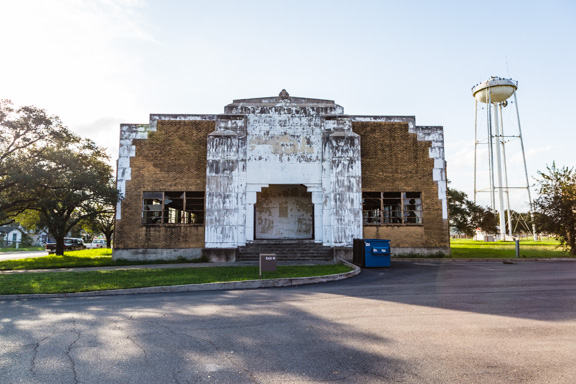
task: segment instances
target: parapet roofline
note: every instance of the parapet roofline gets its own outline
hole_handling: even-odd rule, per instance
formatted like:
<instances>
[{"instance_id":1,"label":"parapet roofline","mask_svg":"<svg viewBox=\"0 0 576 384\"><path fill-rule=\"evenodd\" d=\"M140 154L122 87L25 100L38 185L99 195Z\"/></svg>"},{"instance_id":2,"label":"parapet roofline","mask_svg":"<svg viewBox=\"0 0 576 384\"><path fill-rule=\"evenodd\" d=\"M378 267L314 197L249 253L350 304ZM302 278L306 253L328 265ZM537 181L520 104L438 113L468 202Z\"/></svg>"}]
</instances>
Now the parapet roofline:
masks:
<instances>
[{"instance_id":1,"label":"parapet roofline","mask_svg":"<svg viewBox=\"0 0 576 384\"><path fill-rule=\"evenodd\" d=\"M280 104L287 105L291 104L311 106L334 106L335 104L334 100L330 100L298 97L291 97L287 91L283 89L278 96L262 97L258 98L236 99L228 106L274 106Z\"/></svg>"},{"instance_id":2,"label":"parapet roofline","mask_svg":"<svg viewBox=\"0 0 576 384\"><path fill-rule=\"evenodd\" d=\"M244 99L234 99L230 106L244 105L265 106L274 106L280 104L291 104L313 106L335 106L335 100L329 100L309 98L296 97L292 97L284 98L271 96L271 97L252 98Z\"/></svg>"}]
</instances>

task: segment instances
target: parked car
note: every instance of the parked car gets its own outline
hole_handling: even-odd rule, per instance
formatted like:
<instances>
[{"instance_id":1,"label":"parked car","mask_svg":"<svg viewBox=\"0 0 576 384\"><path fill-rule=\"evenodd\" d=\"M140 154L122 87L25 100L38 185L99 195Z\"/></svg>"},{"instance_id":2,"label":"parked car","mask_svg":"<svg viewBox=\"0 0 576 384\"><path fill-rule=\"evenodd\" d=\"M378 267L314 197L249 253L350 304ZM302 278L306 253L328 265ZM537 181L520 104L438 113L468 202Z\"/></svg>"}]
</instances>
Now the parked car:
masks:
<instances>
[{"instance_id":1,"label":"parked car","mask_svg":"<svg viewBox=\"0 0 576 384\"><path fill-rule=\"evenodd\" d=\"M69 251L85 249L86 247L82 238L64 238L64 249L65 251ZM50 254L55 253L56 251L56 243L54 242L50 242L45 244L45 250Z\"/></svg>"},{"instance_id":2,"label":"parked car","mask_svg":"<svg viewBox=\"0 0 576 384\"><path fill-rule=\"evenodd\" d=\"M86 245L86 248L91 249L106 248L106 240L104 239L93 239L91 243L84 244Z\"/></svg>"}]
</instances>

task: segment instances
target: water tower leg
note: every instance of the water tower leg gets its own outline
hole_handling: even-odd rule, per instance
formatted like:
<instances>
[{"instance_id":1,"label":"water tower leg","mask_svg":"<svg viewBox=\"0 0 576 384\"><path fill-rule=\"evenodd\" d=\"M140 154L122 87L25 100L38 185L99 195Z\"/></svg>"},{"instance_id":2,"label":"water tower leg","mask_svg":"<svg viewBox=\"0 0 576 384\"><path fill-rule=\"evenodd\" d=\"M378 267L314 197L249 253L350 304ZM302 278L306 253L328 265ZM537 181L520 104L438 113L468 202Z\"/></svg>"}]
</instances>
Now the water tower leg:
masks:
<instances>
[{"instance_id":1,"label":"water tower leg","mask_svg":"<svg viewBox=\"0 0 576 384\"><path fill-rule=\"evenodd\" d=\"M488 94L488 103L486 108L487 112L487 121L489 153L488 152L489 160L489 167L490 187L491 209L496 210L495 203L496 198L495 193L494 164L494 145L493 141L494 137L492 129L492 119L491 110L492 112L491 103L491 93L489 89Z\"/></svg>"},{"instance_id":2,"label":"water tower leg","mask_svg":"<svg viewBox=\"0 0 576 384\"><path fill-rule=\"evenodd\" d=\"M475 100L475 136L474 157L474 203L478 202L477 201L477 150L478 144L477 133L478 111L478 102L479 101Z\"/></svg>"},{"instance_id":3,"label":"water tower leg","mask_svg":"<svg viewBox=\"0 0 576 384\"><path fill-rule=\"evenodd\" d=\"M505 241L506 237L506 226L505 217L504 202L503 189L502 172L501 151L500 147L501 141L499 130L499 120L498 115L497 104L494 104L494 118L495 126L496 148L497 171L498 181L499 212L500 232L500 239Z\"/></svg>"},{"instance_id":4,"label":"water tower leg","mask_svg":"<svg viewBox=\"0 0 576 384\"><path fill-rule=\"evenodd\" d=\"M504 174L504 181L506 198L507 206L507 214L508 232L508 236L512 239L513 233L511 219L511 215L510 198L507 168L507 164L505 144L504 137L505 137L504 128L504 121L502 111L502 103L499 104L500 124L500 131L503 138L501 142L502 148L502 155Z\"/></svg>"}]
</instances>

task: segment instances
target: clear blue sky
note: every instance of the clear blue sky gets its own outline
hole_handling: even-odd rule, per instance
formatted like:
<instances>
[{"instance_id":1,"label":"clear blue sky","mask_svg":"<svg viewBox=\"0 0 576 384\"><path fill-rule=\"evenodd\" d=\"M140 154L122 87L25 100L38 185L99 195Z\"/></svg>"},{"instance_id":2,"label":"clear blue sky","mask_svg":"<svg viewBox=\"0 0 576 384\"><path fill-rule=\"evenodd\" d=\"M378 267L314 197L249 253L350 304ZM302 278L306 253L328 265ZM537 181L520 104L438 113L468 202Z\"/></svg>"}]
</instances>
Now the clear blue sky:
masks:
<instances>
[{"instance_id":1,"label":"clear blue sky","mask_svg":"<svg viewBox=\"0 0 576 384\"><path fill-rule=\"evenodd\" d=\"M573 91L576 87L576 1L491 1L475 2L453 1L278 1L42 0L0 1L2 52L0 63L0 98L10 98L18 105L37 105L61 117L70 128L108 148L113 160L117 155L119 123L147 123L149 113L220 113L232 99L276 95L284 87L293 96L333 99L350 114L416 115L417 125L444 125L450 186L473 194L474 106L471 87L493 75L519 80L518 100L531 178L550 164L573 166L576 124L572 114L576 101Z\"/></svg>"}]
</instances>

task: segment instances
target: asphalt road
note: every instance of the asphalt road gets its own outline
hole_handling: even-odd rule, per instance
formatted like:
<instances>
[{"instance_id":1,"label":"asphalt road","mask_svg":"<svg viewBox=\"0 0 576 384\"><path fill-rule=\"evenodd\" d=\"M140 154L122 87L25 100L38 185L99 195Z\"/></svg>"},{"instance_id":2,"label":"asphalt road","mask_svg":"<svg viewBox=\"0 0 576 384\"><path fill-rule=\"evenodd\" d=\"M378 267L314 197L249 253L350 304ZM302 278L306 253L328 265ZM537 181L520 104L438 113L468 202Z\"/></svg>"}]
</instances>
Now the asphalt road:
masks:
<instances>
[{"instance_id":1,"label":"asphalt road","mask_svg":"<svg viewBox=\"0 0 576 384\"><path fill-rule=\"evenodd\" d=\"M397 262L389 269L370 269L349 280L317 285L270 289L85 298L0 301L0 383L308 383L331 382L356 383L576 383L576 262L525 262L509 265L498 262L455 262L438 264L431 262Z\"/></svg>"}]
</instances>

